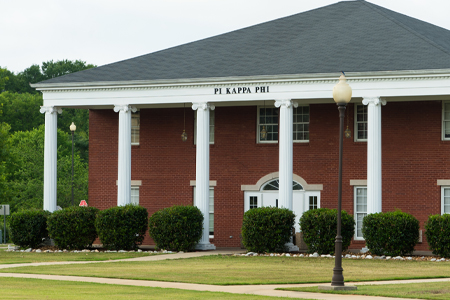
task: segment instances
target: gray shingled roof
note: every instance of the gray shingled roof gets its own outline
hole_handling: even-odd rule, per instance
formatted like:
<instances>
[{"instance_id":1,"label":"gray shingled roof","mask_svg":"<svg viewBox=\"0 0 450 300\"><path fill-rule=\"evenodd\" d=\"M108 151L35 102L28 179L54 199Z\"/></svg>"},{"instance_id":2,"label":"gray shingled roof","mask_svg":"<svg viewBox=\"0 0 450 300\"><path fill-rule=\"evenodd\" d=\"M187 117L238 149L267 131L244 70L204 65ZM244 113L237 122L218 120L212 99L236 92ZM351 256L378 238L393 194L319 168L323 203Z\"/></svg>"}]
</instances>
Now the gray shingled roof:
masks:
<instances>
[{"instance_id":1,"label":"gray shingled roof","mask_svg":"<svg viewBox=\"0 0 450 300\"><path fill-rule=\"evenodd\" d=\"M434 69L450 69L450 31L433 25L389 10L362 0L342 2L201 40L126 60L67 75L42 82L46 84L55 83L108 82L144 80L184 79L217 77L327 73L343 71L352 72L392 71Z\"/></svg>"}]
</instances>

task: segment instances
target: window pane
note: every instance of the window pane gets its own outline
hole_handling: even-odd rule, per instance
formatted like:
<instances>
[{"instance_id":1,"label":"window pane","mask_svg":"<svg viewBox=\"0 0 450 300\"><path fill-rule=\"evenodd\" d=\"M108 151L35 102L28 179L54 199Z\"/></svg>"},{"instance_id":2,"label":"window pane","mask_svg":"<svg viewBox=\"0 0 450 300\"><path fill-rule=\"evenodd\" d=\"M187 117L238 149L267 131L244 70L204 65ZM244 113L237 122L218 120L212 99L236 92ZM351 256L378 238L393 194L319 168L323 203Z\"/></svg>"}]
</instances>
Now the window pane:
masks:
<instances>
[{"instance_id":1,"label":"window pane","mask_svg":"<svg viewBox=\"0 0 450 300\"><path fill-rule=\"evenodd\" d=\"M131 118L131 143L135 145L139 144L140 130L140 112L135 112L137 113L132 113Z\"/></svg>"},{"instance_id":2,"label":"window pane","mask_svg":"<svg viewBox=\"0 0 450 300\"><path fill-rule=\"evenodd\" d=\"M300 106L296 108L294 108L293 115L293 137L294 141L308 141L309 137L309 106Z\"/></svg>"},{"instance_id":3,"label":"window pane","mask_svg":"<svg viewBox=\"0 0 450 300\"><path fill-rule=\"evenodd\" d=\"M139 205L139 187L131 187L131 203L137 205Z\"/></svg>"},{"instance_id":4,"label":"window pane","mask_svg":"<svg viewBox=\"0 0 450 300\"><path fill-rule=\"evenodd\" d=\"M210 235L214 235L214 215L215 214L211 213L209 215L209 233Z\"/></svg>"}]
</instances>

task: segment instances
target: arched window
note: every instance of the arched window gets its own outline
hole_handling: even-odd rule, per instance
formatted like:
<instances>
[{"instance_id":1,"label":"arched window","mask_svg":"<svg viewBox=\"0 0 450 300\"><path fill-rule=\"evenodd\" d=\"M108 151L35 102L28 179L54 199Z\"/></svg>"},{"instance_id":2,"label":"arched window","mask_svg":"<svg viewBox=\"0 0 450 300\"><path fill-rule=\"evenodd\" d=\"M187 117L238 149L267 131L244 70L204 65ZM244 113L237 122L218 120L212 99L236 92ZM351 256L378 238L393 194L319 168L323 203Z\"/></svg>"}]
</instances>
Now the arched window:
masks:
<instances>
[{"instance_id":1,"label":"arched window","mask_svg":"<svg viewBox=\"0 0 450 300\"><path fill-rule=\"evenodd\" d=\"M261 190L266 191L278 191L279 189L279 180L278 178L268 182L263 185ZM293 190L303 190L303 188L298 182L294 181L293 182Z\"/></svg>"}]
</instances>

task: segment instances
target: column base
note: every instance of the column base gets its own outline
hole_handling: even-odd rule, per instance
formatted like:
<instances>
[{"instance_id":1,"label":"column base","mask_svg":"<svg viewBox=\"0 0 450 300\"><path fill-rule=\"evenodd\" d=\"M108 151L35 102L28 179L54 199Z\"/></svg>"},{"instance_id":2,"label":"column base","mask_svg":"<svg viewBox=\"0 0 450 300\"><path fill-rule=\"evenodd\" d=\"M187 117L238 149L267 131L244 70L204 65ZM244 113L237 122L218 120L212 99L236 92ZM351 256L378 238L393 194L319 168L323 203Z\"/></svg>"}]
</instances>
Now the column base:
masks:
<instances>
[{"instance_id":1,"label":"column base","mask_svg":"<svg viewBox=\"0 0 450 300\"><path fill-rule=\"evenodd\" d=\"M357 287L355 286L337 286L325 285L321 285L323 286L318 286L318 289L321 290L335 290L333 291L357 290Z\"/></svg>"},{"instance_id":2,"label":"column base","mask_svg":"<svg viewBox=\"0 0 450 300\"><path fill-rule=\"evenodd\" d=\"M209 243L198 243L195 247L194 249L196 250L200 250L204 251L209 250L214 250L216 249L215 245L208 242Z\"/></svg>"},{"instance_id":3,"label":"column base","mask_svg":"<svg viewBox=\"0 0 450 300\"><path fill-rule=\"evenodd\" d=\"M297 252L299 251L299 247L295 245L291 242L287 243L286 242L285 246L288 250L288 252Z\"/></svg>"}]
</instances>

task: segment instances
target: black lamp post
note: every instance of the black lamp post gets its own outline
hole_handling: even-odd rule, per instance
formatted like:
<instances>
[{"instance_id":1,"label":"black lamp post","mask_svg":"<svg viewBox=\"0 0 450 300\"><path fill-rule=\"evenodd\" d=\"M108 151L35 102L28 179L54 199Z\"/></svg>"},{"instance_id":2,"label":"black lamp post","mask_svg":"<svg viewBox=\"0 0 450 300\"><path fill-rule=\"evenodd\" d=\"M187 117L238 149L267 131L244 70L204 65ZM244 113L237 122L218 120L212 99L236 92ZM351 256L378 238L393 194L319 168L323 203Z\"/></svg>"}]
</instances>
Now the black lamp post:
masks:
<instances>
[{"instance_id":1,"label":"black lamp post","mask_svg":"<svg viewBox=\"0 0 450 300\"><path fill-rule=\"evenodd\" d=\"M72 185L71 190L72 202L72 206L74 206L74 133L76 129L76 126L73 121L70 127L69 127L72 133Z\"/></svg>"},{"instance_id":2,"label":"black lamp post","mask_svg":"<svg viewBox=\"0 0 450 300\"><path fill-rule=\"evenodd\" d=\"M345 74L340 76L339 82L333 89L333 97L338 106L340 122L339 135L339 163L338 194L337 227L337 234L335 242L335 266L333 270L333 274L331 286L321 286L318 288L325 289L339 290L348 289L357 289L353 286L345 286L344 281L342 263L342 246L341 225L342 179L342 163L343 145L344 123L346 105L350 102L352 94L352 90L346 82Z\"/></svg>"}]
</instances>

